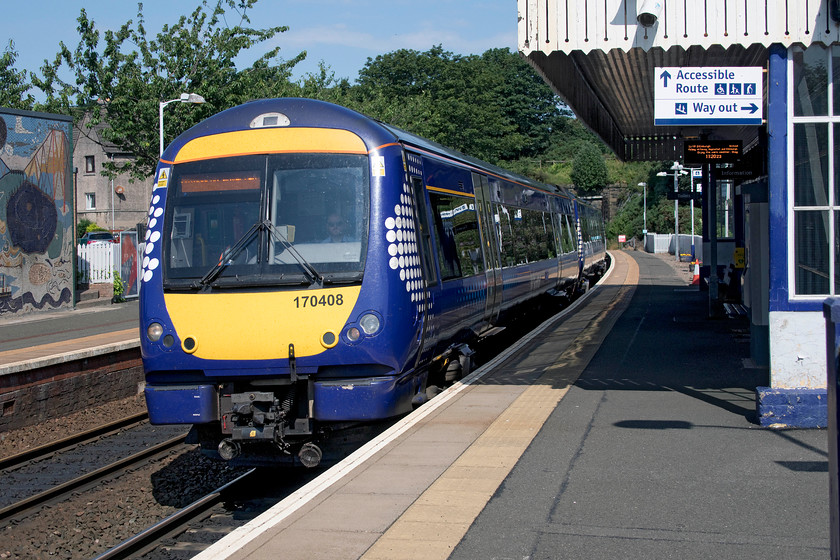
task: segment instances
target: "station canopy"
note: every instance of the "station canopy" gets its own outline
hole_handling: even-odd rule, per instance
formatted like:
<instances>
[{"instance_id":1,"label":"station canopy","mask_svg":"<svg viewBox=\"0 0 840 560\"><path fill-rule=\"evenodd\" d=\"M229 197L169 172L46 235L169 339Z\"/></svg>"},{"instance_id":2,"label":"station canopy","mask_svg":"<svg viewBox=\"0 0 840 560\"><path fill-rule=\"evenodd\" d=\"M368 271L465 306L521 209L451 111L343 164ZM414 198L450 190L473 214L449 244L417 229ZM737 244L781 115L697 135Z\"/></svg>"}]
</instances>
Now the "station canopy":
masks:
<instances>
[{"instance_id":1,"label":"station canopy","mask_svg":"<svg viewBox=\"0 0 840 560\"><path fill-rule=\"evenodd\" d=\"M840 26L830 17L833 12L840 18L839 0L616 0L518 0L518 49L585 124L609 145L623 161L681 160L683 140L700 139L742 140L745 151L758 143L759 126L654 126L654 84L656 67L763 67L766 71L769 46L820 43L828 45L840 40ZM766 108L767 85L765 71L764 104Z\"/></svg>"}]
</instances>

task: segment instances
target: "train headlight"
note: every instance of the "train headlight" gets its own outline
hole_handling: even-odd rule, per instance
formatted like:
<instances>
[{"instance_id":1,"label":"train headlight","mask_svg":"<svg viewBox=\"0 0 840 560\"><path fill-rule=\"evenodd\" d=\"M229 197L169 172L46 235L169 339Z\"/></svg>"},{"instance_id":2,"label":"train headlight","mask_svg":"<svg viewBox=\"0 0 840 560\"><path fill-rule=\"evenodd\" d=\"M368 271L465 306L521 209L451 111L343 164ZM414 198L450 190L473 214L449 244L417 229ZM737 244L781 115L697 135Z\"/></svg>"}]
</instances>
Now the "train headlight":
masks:
<instances>
[{"instance_id":1,"label":"train headlight","mask_svg":"<svg viewBox=\"0 0 840 560\"><path fill-rule=\"evenodd\" d=\"M163 326L159 323L154 322L150 324L147 328L147 336L149 340L153 342L157 342L162 336L164 331Z\"/></svg>"},{"instance_id":2,"label":"train headlight","mask_svg":"<svg viewBox=\"0 0 840 560\"><path fill-rule=\"evenodd\" d=\"M347 338L351 342L356 342L360 339L361 335L359 328L354 326L349 328L346 333Z\"/></svg>"},{"instance_id":3,"label":"train headlight","mask_svg":"<svg viewBox=\"0 0 840 560\"><path fill-rule=\"evenodd\" d=\"M367 313L362 316L359 321L359 325L366 335L370 336L376 334L380 330L381 324L379 317L371 313Z\"/></svg>"}]
</instances>

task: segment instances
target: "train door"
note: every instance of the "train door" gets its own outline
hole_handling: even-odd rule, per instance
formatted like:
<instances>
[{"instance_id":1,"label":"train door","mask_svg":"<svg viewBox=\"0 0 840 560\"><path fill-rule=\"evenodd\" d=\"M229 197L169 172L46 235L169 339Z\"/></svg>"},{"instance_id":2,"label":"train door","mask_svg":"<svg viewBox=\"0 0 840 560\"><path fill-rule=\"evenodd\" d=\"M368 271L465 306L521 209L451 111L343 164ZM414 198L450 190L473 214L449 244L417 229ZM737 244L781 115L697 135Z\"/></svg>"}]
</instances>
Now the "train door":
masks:
<instances>
[{"instance_id":1,"label":"train door","mask_svg":"<svg viewBox=\"0 0 840 560\"><path fill-rule=\"evenodd\" d=\"M495 323L498 316L501 304L501 290L502 286L501 269L501 259L499 251L498 239L495 232L495 215L491 201L490 185L486 176L473 173L472 177L478 212L480 219L483 252L486 269L485 273L486 277L487 291L485 307L484 320L491 324Z\"/></svg>"},{"instance_id":2,"label":"train door","mask_svg":"<svg viewBox=\"0 0 840 560\"><path fill-rule=\"evenodd\" d=\"M577 274L579 283L582 284L584 279L583 276L585 257L585 250L582 223L582 211L579 203L575 200L574 207L574 220L576 232L577 260L577 265L578 269Z\"/></svg>"},{"instance_id":3,"label":"train door","mask_svg":"<svg viewBox=\"0 0 840 560\"><path fill-rule=\"evenodd\" d=\"M565 248L563 242L563 220L559 210L555 208L552 208L550 213L552 228L554 235L555 253L557 256L557 270L558 278L561 283L564 276L563 264Z\"/></svg>"},{"instance_id":4,"label":"train door","mask_svg":"<svg viewBox=\"0 0 840 560\"><path fill-rule=\"evenodd\" d=\"M422 279L425 285L422 296L422 304L418 313L418 319L421 323L418 344L417 364L429 360L434 349L434 343L432 339L434 335L434 318L435 314L433 309L435 290L433 288L438 284L436 271L433 258L433 250L430 232L426 194L422 178L417 176L410 176L411 194L414 198L415 216L415 230L417 234L418 251L421 263Z\"/></svg>"}]
</instances>

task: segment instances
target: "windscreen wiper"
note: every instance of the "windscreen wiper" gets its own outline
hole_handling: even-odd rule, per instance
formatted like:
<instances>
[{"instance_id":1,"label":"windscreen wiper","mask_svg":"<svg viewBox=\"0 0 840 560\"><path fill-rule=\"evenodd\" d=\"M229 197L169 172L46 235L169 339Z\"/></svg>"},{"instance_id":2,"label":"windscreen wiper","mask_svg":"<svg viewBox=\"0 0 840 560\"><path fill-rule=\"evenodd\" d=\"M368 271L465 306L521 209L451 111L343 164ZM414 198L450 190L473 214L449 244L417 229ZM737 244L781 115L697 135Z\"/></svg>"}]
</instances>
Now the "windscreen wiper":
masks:
<instances>
[{"instance_id":1,"label":"windscreen wiper","mask_svg":"<svg viewBox=\"0 0 840 560\"><path fill-rule=\"evenodd\" d=\"M223 252L218 263L213 267L203 276L199 282L200 285L206 285L215 280L221 273L241 252L251 240L256 233L265 227L262 221L258 221L252 225L246 233L229 249Z\"/></svg>"},{"instance_id":2,"label":"windscreen wiper","mask_svg":"<svg viewBox=\"0 0 840 560\"><path fill-rule=\"evenodd\" d=\"M316 282L323 287L324 281L324 277L299 253L282 233L276 228L272 222L268 220L262 221L271 234L273 239L280 242L283 246L293 257L298 263L312 282Z\"/></svg>"}]
</instances>

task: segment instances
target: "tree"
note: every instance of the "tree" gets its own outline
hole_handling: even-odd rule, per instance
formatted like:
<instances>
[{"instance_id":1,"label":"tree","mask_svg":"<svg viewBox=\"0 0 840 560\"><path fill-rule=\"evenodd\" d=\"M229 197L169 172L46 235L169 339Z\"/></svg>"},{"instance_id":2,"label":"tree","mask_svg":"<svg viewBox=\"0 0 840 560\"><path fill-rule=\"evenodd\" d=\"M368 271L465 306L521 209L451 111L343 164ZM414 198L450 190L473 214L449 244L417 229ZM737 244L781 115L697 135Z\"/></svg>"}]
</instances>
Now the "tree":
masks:
<instances>
[{"instance_id":1,"label":"tree","mask_svg":"<svg viewBox=\"0 0 840 560\"><path fill-rule=\"evenodd\" d=\"M0 58L0 107L28 110L33 108L34 99L31 95L27 93L31 86L28 80L26 71L17 71L14 67L18 54L14 46L14 42L10 41Z\"/></svg>"},{"instance_id":2,"label":"tree","mask_svg":"<svg viewBox=\"0 0 840 560\"><path fill-rule=\"evenodd\" d=\"M608 178L607 169L601 152L593 143L585 143L580 148L572 164L571 179L576 186L584 193L592 191L607 184Z\"/></svg>"},{"instance_id":3,"label":"tree","mask_svg":"<svg viewBox=\"0 0 840 560\"><path fill-rule=\"evenodd\" d=\"M349 105L364 113L470 155L492 162L534 155L548 148L552 128L564 113L559 100L525 61L507 49L492 49L479 56L460 56L446 51L439 45L425 52L403 49L369 59L345 101Z\"/></svg>"},{"instance_id":4,"label":"tree","mask_svg":"<svg viewBox=\"0 0 840 560\"><path fill-rule=\"evenodd\" d=\"M267 51L249 68L238 72L233 61L240 52L269 40L288 28L280 26L261 29L250 29L247 12L258 0L216 0L211 8L205 0L188 16L182 16L172 25L165 25L153 39L146 32L142 4L138 4L136 23L130 19L116 31L106 30L102 43L94 22L82 8L78 20L79 44L72 52L62 43L54 62L45 62L41 77L33 77L33 84L47 94L42 109L57 112L88 112L91 116L88 128L106 124L100 135L136 158L123 164L106 163L106 173L127 172L139 180L149 176L155 169L159 157L158 120L159 102L178 98L182 92L200 93L208 103L199 106L177 103L166 109L165 138L171 140L182 131L210 115L253 98L285 95L295 90L289 79L292 67L306 56L303 52L287 62L276 60L280 47ZM225 24L229 15L238 15L239 23L232 26ZM65 66L73 77L73 82L61 79Z\"/></svg>"}]
</instances>

